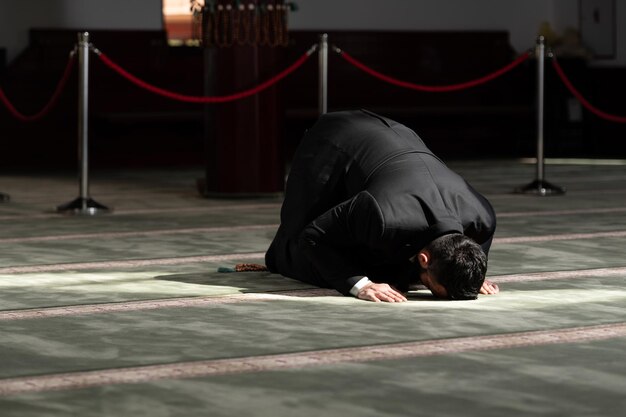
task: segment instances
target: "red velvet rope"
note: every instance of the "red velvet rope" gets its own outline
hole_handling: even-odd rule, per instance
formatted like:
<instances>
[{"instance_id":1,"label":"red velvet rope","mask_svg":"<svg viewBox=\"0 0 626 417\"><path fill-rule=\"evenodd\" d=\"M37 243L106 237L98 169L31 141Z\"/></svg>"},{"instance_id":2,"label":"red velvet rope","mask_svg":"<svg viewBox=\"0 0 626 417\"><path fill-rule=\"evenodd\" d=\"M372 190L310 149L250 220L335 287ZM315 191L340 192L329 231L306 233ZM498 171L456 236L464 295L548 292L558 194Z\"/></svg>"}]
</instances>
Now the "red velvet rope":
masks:
<instances>
[{"instance_id":1,"label":"red velvet rope","mask_svg":"<svg viewBox=\"0 0 626 417\"><path fill-rule=\"evenodd\" d=\"M341 50L340 54L345 60L361 70L383 81L401 87L426 92L451 92L466 89L480 85L492 80L508 72L519 65L530 57L530 52L524 53L515 60L504 67L494 72L483 77L466 82L451 85L431 86L421 85L405 81L399 80L383 74L367 66L349 55L345 52Z\"/></svg>"},{"instance_id":2,"label":"red velvet rope","mask_svg":"<svg viewBox=\"0 0 626 417\"><path fill-rule=\"evenodd\" d=\"M205 96L196 96L184 95L160 88L148 83L129 73L104 54L100 52L98 55L103 63L128 80L139 87L156 94L175 100L191 103L221 103L233 101L245 98L259 93L277 83L300 67L307 61L312 52L307 52L292 64L281 72L259 85L248 90L225 96L215 96L211 97Z\"/></svg>"},{"instance_id":3,"label":"red velvet rope","mask_svg":"<svg viewBox=\"0 0 626 417\"><path fill-rule=\"evenodd\" d=\"M17 110L7 97L2 89L0 87L0 100L14 117L24 122L30 122L38 120L47 114L53 108L64 89L73 68L73 65L75 61L73 53L68 61L62 76L57 85L48 103L37 113L30 115L25 115Z\"/></svg>"},{"instance_id":4,"label":"red velvet rope","mask_svg":"<svg viewBox=\"0 0 626 417\"><path fill-rule=\"evenodd\" d=\"M562 81L575 98L576 97L585 108L589 111L601 118L611 121L619 123L626 123L626 117L610 114L598 109L589 103L582 95L573 85L567 77L563 71L561 67L556 58L552 58L552 65Z\"/></svg>"}]
</instances>

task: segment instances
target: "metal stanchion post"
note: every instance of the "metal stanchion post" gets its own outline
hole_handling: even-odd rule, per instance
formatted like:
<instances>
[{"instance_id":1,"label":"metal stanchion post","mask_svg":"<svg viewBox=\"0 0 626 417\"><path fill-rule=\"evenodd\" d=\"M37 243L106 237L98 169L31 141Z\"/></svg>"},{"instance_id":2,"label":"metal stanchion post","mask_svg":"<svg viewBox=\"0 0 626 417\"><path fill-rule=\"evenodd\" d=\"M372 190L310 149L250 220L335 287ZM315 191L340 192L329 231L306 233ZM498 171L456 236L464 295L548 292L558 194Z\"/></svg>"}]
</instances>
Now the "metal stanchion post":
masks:
<instances>
[{"instance_id":1,"label":"metal stanchion post","mask_svg":"<svg viewBox=\"0 0 626 417\"><path fill-rule=\"evenodd\" d=\"M540 196L555 195L561 195L565 193L565 189L552 184L545 180L544 134L544 101L545 79L545 38L539 35L535 50L537 62L537 156L536 179L527 185L514 189L515 193L535 194Z\"/></svg>"},{"instance_id":2,"label":"metal stanchion post","mask_svg":"<svg viewBox=\"0 0 626 417\"><path fill-rule=\"evenodd\" d=\"M319 81L318 85L319 89L318 102L320 115L327 113L328 105L328 34L325 33L320 36L319 51Z\"/></svg>"},{"instance_id":3,"label":"metal stanchion post","mask_svg":"<svg viewBox=\"0 0 626 417\"><path fill-rule=\"evenodd\" d=\"M78 33L79 86L78 109L78 138L79 160L79 197L70 202L57 207L57 211L64 214L89 215L103 214L109 211L107 207L93 200L89 195L88 160L88 118L89 114L88 110L89 86L89 53L90 45L88 32Z\"/></svg>"}]
</instances>

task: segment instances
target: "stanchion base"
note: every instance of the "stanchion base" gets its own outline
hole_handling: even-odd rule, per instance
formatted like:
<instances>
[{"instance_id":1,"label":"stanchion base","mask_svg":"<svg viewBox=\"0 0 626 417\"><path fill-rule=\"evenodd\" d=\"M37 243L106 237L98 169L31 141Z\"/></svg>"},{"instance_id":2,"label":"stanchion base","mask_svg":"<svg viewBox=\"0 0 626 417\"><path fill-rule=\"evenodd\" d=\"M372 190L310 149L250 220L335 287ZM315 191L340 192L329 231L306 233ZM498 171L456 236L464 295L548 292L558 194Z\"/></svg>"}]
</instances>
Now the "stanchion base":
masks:
<instances>
[{"instance_id":1,"label":"stanchion base","mask_svg":"<svg viewBox=\"0 0 626 417\"><path fill-rule=\"evenodd\" d=\"M10 196L8 194L0 193L0 202L9 202L10 200Z\"/></svg>"},{"instance_id":2,"label":"stanchion base","mask_svg":"<svg viewBox=\"0 0 626 417\"><path fill-rule=\"evenodd\" d=\"M73 215L85 215L89 216L109 213L111 210L107 207L97 202L91 198L78 197L74 200L68 203L61 205L57 207L57 212L62 214Z\"/></svg>"},{"instance_id":3,"label":"stanchion base","mask_svg":"<svg viewBox=\"0 0 626 417\"><path fill-rule=\"evenodd\" d=\"M532 194L540 196L549 196L564 195L566 192L565 188L554 185L547 181L543 180L536 179L523 187L519 187L514 190L514 193L523 194Z\"/></svg>"}]
</instances>

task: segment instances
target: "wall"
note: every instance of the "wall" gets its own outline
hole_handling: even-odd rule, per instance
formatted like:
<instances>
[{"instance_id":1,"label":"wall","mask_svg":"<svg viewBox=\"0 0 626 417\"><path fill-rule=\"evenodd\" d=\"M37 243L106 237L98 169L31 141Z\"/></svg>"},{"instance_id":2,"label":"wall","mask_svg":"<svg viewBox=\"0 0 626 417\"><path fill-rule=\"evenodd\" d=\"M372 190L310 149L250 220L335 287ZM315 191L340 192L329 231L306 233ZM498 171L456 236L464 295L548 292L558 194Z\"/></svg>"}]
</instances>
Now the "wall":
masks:
<instances>
[{"instance_id":1,"label":"wall","mask_svg":"<svg viewBox=\"0 0 626 417\"><path fill-rule=\"evenodd\" d=\"M626 1L620 0L615 0L616 14L616 55L615 59L605 60L596 60L591 64L594 66L606 66L610 67L617 66L626 66L626 24L622 23L626 21ZM579 19L578 8L579 0L552 0L552 20L553 26L557 32L561 33L567 26L579 28Z\"/></svg>"},{"instance_id":2,"label":"wall","mask_svg":"<svg viewBox=\"0 0 626 417\"><path fill-rule=\"evenodd\" d=\"M600 61L596 63L599 65L612 66L626 66L626 24L623 23L626 22L626 1L620 0L616 0L616 22L617 20L616 37L617 42L616 44L617 54L615 60Z\"/></svg>"},{"instance_id":3,"label":"wall","mask_svg":"<svg viewBox=\"0 0 626 417\"><path fill-rule=\"evenodd\" d=\"M541 22L549 21L558 33L568 26L578 27L578 0L447 0L295 0L300 10L290 15L290 27L296 29L357 29L402 30L509 30L512 46L519 52L532 47ZM32 27L108 29L162 29L161 0L31 0L24 2L11 0L0 2L0 47L8 48L8 60L12 59L28 42L28 29ZM626 25L622 24L617 27L617 59L599 62L596 64L626 66ZM626 1L618 0L617 5L617 22L626 22Z\"/></svg>"},{"instance_id":4,"label":"wall","mask_svg":"<svg viewBox=\"0 0 626 417\"><path fill-rule=\"evenodd\" d=\"M520 52L533 46L541 23L547 20L558 34L568 27L579 28L579 0L425 0L302 0L297 2L300 10L291 14L290 27L296 29L372 29L397 30L509 30L511 43L514 49ZM626 66L626 25L619 23L626 22L626 1L616 0L617 42L617 59L598 61L594 65L611 66Z\"/></svg>"},{"instance_id":5,"label":"wall","mask_svg":"<svg viewBox=\"0 0 626 417\"><path fill-rule=\"evenodd\" d=\"M47 28L106 29L141 29L150 30L162 28L161 0L29 0L24 2L15 0L4 1L0 2L0 48L6 48L8 60L12 60L28 44L28 31L30 27Z\"/></svg>"},{"instance_id":6,"label":"wall","mask_svg":"<svg viewBox=\"0 0 626 417\"><path fill-rule=\"evenodd\" d=\"M511 43L516 50L524 50L533 46L540 22L551 19L552 11L551 1L541 0L527 0L523 2L512 0L395 0L376 1L370 0L316 0L298 2L299 10L291 15L291 27L301 29L371 29L404 30L509 30L511 37Z\"/></svg>"},{"instance_id":7,"label":"wall","mask_svg":"<svg viewBox=\"0 0 626 417\"><path fill-rule=\"evenodd\" d=\"M7 60L11 61L19 51L27 45L28 41L28 27L42 27L49 26L51 22L57 21L61 18L60 14L61 10L52 1L34 0L26 6L25 3L17 1L0 1L0 48L7 48Z\"/></svg>"}]
</instances>

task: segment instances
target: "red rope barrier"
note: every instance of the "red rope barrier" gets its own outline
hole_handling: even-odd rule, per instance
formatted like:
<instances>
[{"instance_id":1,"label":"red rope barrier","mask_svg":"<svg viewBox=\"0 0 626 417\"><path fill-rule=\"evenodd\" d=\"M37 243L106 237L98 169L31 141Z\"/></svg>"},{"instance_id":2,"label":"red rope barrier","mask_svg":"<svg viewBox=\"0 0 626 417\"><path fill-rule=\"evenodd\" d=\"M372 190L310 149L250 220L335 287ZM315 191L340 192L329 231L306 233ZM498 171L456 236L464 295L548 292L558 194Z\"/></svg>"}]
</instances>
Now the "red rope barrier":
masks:
<instances>
[{"instance_id":1,"label":"red rope barrier","mask_svg":"<svg viewBox=\"0 0 626 417\"><path fill-rule=\"evenodd\" d=\"M73 68L73 65L75 61L73 53L69 59L61 78L57 84L56 88L47 104L37 113L30 115L25 115L17 110L7 97L2 89L0 87L0 100L14 117L24 122L30 122L38 120L47 114L53 108L64 89Z\"/></svg>"},{"instance_id":2,"label":"red rope barrier","mask_svg":"<svg viewBox=\"0 0 626 417\"><path fill-rule=\"evenodd\" d=\"M562 81L575 98L576 97L585 108L589 111L601 118L611 121L619 123L626 123L626 117L610 114L598 109L589 103L582 95L573 85L567 77L563 71L556 58L552 58L552 65Z\"/></svg>"},{"instance_id":3,"label":"red rope barrier","mask_svg":"<svg viewBox=\"0 0 626 417\"><path fill-rule=\"evenodd\" d=\"M193 96L176 93L162 88L157 87L142 80L125 70L104 54L99 51L98 56L104 64L137 86L153 93L159 95L175 100L191 103L221 103L233 101L245 98L259 93L277 83L303 65L308 59L312 53L311 49L288 67L281 72L257 86L247 90L230 95L209 97L205 96Z\"/></svg>"},{"instance_id":4,"label":"red rope barrier","mask_svg":"<svg viewBox=\"0 0 626 417\"><path fill-rule=\"evenodd\" d=\"M391 84L401 87L424 92L449 92L456 91L473 87L483 84L496 78L508 72L519 65L530 57L530 53L526 52L515 60L504 67L494 72L483 77L466 82L456 84L439 86L431 86L421 85L410 82L399 80L383 74L367 66L349 55L345 51L340 51L340 56L356 67L374 77Z\"/></svg>"}]
</instances>

